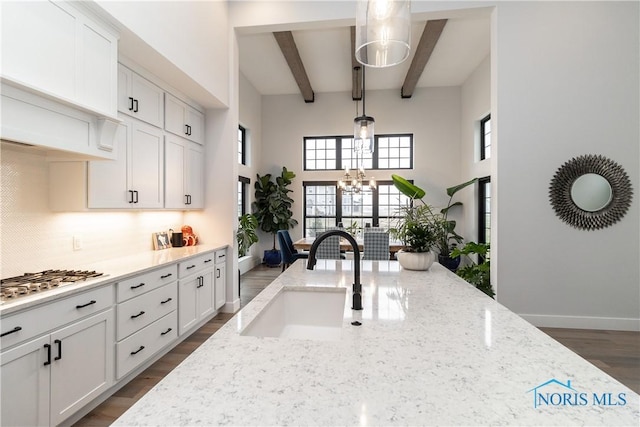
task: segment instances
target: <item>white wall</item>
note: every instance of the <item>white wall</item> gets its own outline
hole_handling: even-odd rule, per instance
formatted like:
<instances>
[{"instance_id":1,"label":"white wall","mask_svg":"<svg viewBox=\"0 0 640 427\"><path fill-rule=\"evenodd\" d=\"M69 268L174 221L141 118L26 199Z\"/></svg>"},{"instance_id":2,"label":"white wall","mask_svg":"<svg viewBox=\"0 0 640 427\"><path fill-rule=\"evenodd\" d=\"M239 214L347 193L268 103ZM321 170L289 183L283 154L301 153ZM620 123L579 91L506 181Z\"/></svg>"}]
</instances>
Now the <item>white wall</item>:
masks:
<instances>
[{"instance_id":1,"label":"white wall","mask_svg":"<svg viewBox=\"0 0 640 427\"><path fill-rule=\"evenodd\" d=\"M461 88L461 155L460 159L461 171L459 182L465 182L475 177L480 178L491 175L491 158L480 161L479 121L491 112L491 80L490 57L487 57L468 78ZM467 241L478 241L478 222L477 211L478 185L457 193L454 199L463 202L463 228L467 231L464 236Z\"/></svg>"},{"instance_id":2,"label":"white wall","mask_svg":"<svg viewBox=\"0 0 640 427\"><path fill-rule=\"evenodd\" d=\"M136 43L136 37L129 37L128 32L123 32L120 53L126 55L206 107L216 107L230 104L229 65L230 52L227 1L115 1L97 0L96 4L109 14L114 19L158 53L142 50ZM202 91L206 91L210 96L206 96ZM185 77L179 77L183 73Z\"/></svg>"},{"instance_id":3,"label":"white wall","mask_svg":"<svg viewBox=\"0 0 640 427\"><path fill-rule=\"evenodd\" d=\"M367 176L373 176L378 180L389 180L392 172L412 180L427 191L426 201L437 206L443 206L447 203L446 188L459 183L460 176L460 88L454 87L428 89L418 89L410 99L401 99L399 91L366 91L366 111L376 119L376 134L395 133L414 133L414 170L367 171ZM266 173L279 174L283 165L297 174L293 184L294 217L300 224L291 231L293 240L302 237L303 229L302 221L303 215L302 182L308 180L339 180L341 171L303 171L303 136L350 135L353 131L353 119L356 115L354 102L350 92L316 94L316 102L307 104L300 95L264 96L262 110L263 143L261 176ZM271 236L265 236L260 243L261 250L269 249L273 243ZM464 235L464 229L458 229Z\"/></svg>"},{"instance_id":4,"label":"white wall","mask_svg":"<svg viewBox=\"0 0 640 427\"><path fill-rule=\"evenodd\" d=\"M639 2L549 2L499 3L497 11L497 38L494 52L497 66L497 107L493 109L497 118L498 183L497 238L499 301L537 325L640 329L639 214L638 204L640 119L639 96ZM583 154L601 154L620 164L626 171L634 187L634 200L625 217L613 226L595 231L576 230L559 220L550 205L548 194L549 183L557 169L567 160Z\"/></svg>"}]
</instances>

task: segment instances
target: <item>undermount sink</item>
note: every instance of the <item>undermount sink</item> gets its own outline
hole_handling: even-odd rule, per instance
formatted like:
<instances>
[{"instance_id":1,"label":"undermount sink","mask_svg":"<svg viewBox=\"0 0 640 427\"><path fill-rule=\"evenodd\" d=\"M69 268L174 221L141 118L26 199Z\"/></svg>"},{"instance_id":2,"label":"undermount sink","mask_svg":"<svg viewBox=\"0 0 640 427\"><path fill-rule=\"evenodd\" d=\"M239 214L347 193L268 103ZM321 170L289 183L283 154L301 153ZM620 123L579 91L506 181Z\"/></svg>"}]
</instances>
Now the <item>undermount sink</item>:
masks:
<instances>
[{"instance_id":1,"label":"undermount sink","mask_svg":"<svg viewBox=\"0 0 640 427\"><path fill-rule=\"evenodd\" d=\"M329 341L340 339L342 328L346 292L346 288L283 288L240 334L245 336L274 337Z\"/></svg>"}]
</instances>

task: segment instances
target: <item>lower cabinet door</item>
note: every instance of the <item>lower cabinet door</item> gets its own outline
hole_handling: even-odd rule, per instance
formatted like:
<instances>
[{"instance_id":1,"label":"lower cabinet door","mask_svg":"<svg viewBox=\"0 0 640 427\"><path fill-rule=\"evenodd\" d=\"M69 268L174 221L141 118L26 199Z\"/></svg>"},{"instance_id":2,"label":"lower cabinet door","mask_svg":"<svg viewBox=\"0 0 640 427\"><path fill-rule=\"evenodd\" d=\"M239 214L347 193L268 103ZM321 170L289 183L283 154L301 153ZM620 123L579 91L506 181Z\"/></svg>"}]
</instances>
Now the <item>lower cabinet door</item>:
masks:
<instances>
[{"instance_id":1,"label":"lower cabinet door","mask_svg":"<svg viewBox=\"0 0 640 427\"><path fill-rule=\"evenodd\" d=\"M191 278L179 280L178 285L178 307L179 335L182 335L186 331L194 327L198 319L198 301L197 296L200 284L200 276L192 276Z\"/></svg>"},{"instance_id":2,"label":"lower cabinet door","mask_svg":"<svg viewBox=\"0 0 640 427\"><path fill-rule=\"evenodd\" d=\"M0 426L49 426L50 365L44 365L48 360L48 346L51 338L46 336L26 343L0 354Z\"/></svg>"},{"instance_id":3,"label":"lower cabinet door","mask_svg":"<svg viewBox=\"0 0 640 427\"><path fill-rule=\"evenodd\" d=\"M214 289L213 270L208 270L202 273L202 286L198 290L198 318L201 319L211 314L215 311L215 300Z\"/></svg>"},{"instance_id":4,"label":"lower cabinet door","mask_svg":"<svg viewBox=\"0 0 640 427\"><path fill-rule=\"evenodd\" d=\"M216 310L224 306L226 302L226 265L221 263L216 265L215 269L216 275L214 279L215 283L215 308Z\"/></svg>"},{"instance_id":5,"label":"lower cabinet door","mask_svg":"<svg viewBox=\"0 0 640 427\"><path fill-rule=\"evenodd\" d=\"M86 319L51 334L51 425L57 425L63 421L111 386L114 382L114 313L112 309Z\"/></svg>"}]
</instances>

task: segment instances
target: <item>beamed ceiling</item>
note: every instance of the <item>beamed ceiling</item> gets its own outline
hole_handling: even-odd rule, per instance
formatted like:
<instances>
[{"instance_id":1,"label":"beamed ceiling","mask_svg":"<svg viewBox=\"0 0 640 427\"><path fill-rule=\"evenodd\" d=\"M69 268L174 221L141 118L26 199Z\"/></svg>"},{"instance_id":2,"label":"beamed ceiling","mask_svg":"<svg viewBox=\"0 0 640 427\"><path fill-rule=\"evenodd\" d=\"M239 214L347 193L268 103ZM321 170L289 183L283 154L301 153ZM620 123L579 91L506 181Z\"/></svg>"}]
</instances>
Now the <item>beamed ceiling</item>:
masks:
<instances>
[{"instance_id":1,"label":"beamed ceiling","mask_svg":"<svg viewBox=\"0 0 640 427\"><path fill-rule=\"evenodd\" d=\"M353 99L361 99L361 70L354 56L354 26L301 29L297 26L294 31L279 30L238 35L240 58L240 70L261 95L299 94L307 102L314 102L319 93L350 91ZM411 54L407 60L396 66L379 69L366 67L366 90L396 89L399 97L410 98L416 89L428 87L460 86L490 53L490 15L485 8L476 11L448 16L434 16L412 17Z\"/></svg>"}]
</instances>

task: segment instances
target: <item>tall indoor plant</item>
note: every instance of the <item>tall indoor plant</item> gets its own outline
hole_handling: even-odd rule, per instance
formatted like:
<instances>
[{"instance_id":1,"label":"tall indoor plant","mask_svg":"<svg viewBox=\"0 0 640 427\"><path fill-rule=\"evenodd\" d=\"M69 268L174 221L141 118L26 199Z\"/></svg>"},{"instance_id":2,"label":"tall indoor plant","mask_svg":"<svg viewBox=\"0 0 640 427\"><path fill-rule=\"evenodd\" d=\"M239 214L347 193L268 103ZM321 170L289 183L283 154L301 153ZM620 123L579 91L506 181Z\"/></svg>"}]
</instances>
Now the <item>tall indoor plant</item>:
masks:
<instances>
[{"instance_id":1,"label":"tall indoor plant","mask_svg":"<svg viewBox=\"0 0 640 427\"><path fill-rule=\"evenodd\" d=\"M478 289L493 298L495 293L490 282L490 245L481 243L469 242L462 248L457 248L452 251L452 256L456 256L465 255L469 259L470 263L458 269L456 274L473 285ZM469 255L473 255L477 255L477 262L472 259Z\"/></svg>"},{"instance_id":2,"label":"tall indoor plant","mask_svg":"<svg viewBox=\"0 0 640 427\"><path fill-rule=\"evenodd\" d=\"M460 261L460 256L451 256L451 252L458 245L462 243L463 237L455 232L456 221L448 219L448 214L451 208L458 206L463 206L462 202L458 201L452 203L454 195L459 191L476 182L478 178L474 178L468 181L446 189L447 194L449 198L447 206L441 210L442 217L439 232L437 247L439 252L438 257L439 262L450 270L455 271L459 265Z\"/></svg>"},{"instance_id":3,"label":"tall indoor plant","mask_svg":"<svg viewBox=\"0 0 640 427\"><path fill-rule=\"evenodd\" d=\"M296 176L294 172L290 171L283 167L280 176L277 176L273 182L271 173L263 176L257 175L257 179L254 185L255 191L255 200L252 204L252 211L258 221L261 231L273 234L273 246L271 250L265 250L263 262L267 265L273 267L278 266L281 261L280 253L276 248L276 235L278 230L287 230L293 227L299 223L292 218L293 214L291 208L294 200L287 195L292 191L288 187Z\"/></svg>"}]
</instances>

